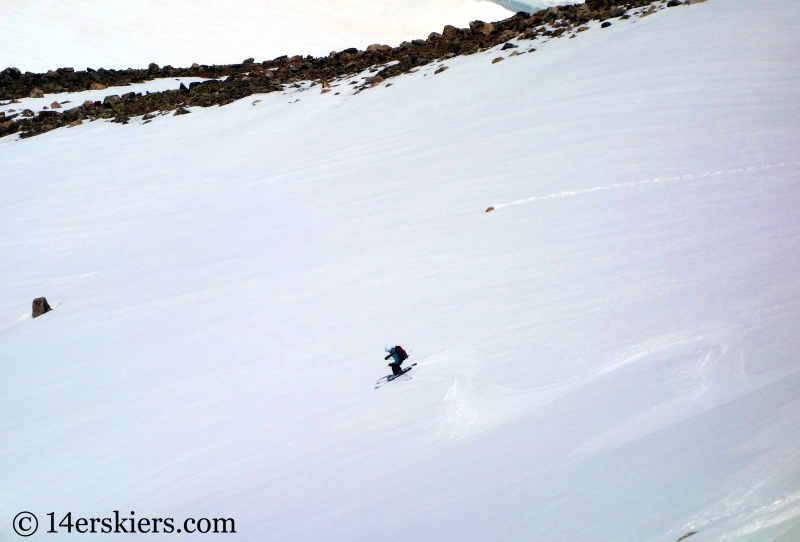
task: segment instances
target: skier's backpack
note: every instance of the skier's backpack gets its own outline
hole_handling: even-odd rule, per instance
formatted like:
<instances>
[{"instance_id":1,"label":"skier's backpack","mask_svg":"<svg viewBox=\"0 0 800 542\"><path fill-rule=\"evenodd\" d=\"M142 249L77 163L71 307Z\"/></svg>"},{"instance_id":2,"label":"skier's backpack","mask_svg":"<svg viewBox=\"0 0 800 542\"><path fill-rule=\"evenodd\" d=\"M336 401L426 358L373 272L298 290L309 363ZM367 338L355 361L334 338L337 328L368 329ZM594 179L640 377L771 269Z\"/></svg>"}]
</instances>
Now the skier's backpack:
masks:
<instances>
[{"instance_id":1,"label":"skier's backpack","mask_svg":"<svg viewBox=\"0 0 800 542\"><path fill-rule=\"evenodd\" d=\"M401 346L396 346L395 348L395 352L399 357L399 359L401 362L408 358L408 354L405 351Z\"/></svg>"}]
</instances>

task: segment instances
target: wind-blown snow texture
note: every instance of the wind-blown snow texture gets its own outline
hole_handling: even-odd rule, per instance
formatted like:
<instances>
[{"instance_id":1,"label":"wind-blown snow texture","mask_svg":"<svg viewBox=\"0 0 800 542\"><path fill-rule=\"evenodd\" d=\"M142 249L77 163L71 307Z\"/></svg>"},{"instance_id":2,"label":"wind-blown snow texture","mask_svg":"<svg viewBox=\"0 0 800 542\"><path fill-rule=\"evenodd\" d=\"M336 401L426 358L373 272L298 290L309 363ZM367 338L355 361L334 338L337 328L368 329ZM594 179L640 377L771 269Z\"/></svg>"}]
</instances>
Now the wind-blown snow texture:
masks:
<instances>
[{"instance_id":1,"label":"wind-blown snow texture","mask_svg":"<svg viewBox=\"0 0 800 542\"><path fill-rule=\"evenodd\" d=\"M668 542L693 529L693 541L794 541L800 539L800 328L800 89L799 4L790 0L711 0L546 43L538 51L491 64L498 51L452 59L449 71L433 76L435 65L358 94L275 93L142 125L97 122L24 140L0 139L3 196L0 201L0 435L0 538L12 540L11 519L20 510L98 518L133 509L138 517L234 517L239 540L300 541L539 540ZM412 350L414 379L373 389L374 380L388 373L382 347L389 342ZM28 315L32 298L45 294L55 310L33 321Z\"/></svg>"},{"instance_id":2,"label":"wind-blown snow texture","mask_svg":"<svg viewBox=\"0 0 800 542\"><path fill-rule=\"evenodd\" d=\"M498 20L510 16L511 12L495 4L481 0L316 0L307 1L265 0L142 0L135 2L124 0L38 0L5 0L0 19L0 67L15 66L24 71L42 72L62 66L74 67L141 68L153 61L161 65L188 66L194 62L209 64L231 64L253 56L261 61L286 54L323 55L350 47L365 48L374 42L398 45L401 41L425 37L433 30L441 31L445 23L466 26L471 19Z\"/></svg>"}]
</instances>

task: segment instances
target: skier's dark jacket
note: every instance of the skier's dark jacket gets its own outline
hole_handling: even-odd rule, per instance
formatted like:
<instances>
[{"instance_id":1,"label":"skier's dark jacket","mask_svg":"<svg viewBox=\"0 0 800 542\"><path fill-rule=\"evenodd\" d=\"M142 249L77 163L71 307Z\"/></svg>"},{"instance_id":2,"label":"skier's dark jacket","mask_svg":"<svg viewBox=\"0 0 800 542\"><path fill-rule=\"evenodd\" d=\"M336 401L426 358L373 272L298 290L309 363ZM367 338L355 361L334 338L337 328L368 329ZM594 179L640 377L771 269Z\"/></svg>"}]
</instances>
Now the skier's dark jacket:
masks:
<instances>
[{"instance_id":1,"label":"skier's dark jacket","mask_svg":"<svg viewBox=\"0 0 800 542\"><path fill-rule=\"evenodd\" d=\"M384 358L387 360L390 358L394 358L393 364L398 364L408 358L408 354L405 351L401 346L395 346L390 350L389 354Z\"/></svg>"}]
</instances>

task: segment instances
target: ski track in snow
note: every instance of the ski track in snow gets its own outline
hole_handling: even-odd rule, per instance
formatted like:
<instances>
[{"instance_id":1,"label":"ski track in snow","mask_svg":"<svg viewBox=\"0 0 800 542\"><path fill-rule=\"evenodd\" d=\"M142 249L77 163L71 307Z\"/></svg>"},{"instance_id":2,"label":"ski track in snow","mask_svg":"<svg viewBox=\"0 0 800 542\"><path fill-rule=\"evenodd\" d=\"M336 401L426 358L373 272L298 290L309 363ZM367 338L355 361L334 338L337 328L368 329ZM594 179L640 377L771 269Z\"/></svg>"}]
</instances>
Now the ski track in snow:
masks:
<instances>
[{"instance_id":1,"label":"ski track in snow","mask_svg":"<svg viewBox=\"0 0 800 542\"><path fill-rule=\"evenodd\" d=\"M796 166L800 165L800 161L786 162L775 164L737 168L712 172L707 172L699 174L691 174L660 178L650 179L621 183L617 183L584 189L560 192L542 196L536 196L511 202L497 204L493 205L494 210L510 206L546 200L586 194L595 192L640 186L644 185L669 182L698 180L712 177L742 173L751 173L765 170Z\"/></svg>"},{"instance_id":2,"label":"ski track in snow","mask_svg":"<svg viewBox=\"0 0 800 542\"><path fill-rule=\"evenodd\" d=\"M748 371L747 354L742 346L739 334L732 331L698 335L689 330L682 334L671 334L647 344L634 345L620 352L611 352L609 360L599 362L596 366L555 383L527 389L512 389L480 376L481 362L468 352L448 352L440 356L425 359L426 378L453 380L442 400L442 404L430 426L441 440L460 439L483 432L529 414L592 384L605 385L611 380L618 380L651 370L654 365L669 363L676 382L668 397L655 400L650 408L620 420L615 427L586 441L572 451L571 455L583 455L622 445L716 407L777 381L798 370L792 368L760 375ZM459 360L458 368L453 365L453 360ZM624 370L624 375L615 375Z\"/></svg>"}]
</instances>

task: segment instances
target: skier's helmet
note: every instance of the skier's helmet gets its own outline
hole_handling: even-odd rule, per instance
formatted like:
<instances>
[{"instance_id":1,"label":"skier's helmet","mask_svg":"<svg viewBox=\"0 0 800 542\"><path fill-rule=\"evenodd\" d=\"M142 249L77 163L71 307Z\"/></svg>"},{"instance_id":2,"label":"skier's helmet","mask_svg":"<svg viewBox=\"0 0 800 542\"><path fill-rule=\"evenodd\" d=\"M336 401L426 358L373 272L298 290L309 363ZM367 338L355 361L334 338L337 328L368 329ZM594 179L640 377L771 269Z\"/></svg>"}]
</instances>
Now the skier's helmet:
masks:
<instances>
[{"instance_id":1,"label":"skier's helmet","mask_svg":"<svg viewBox=\"0 0 800 542\"><path fill-rule=\"evenodd\" d=\"M393 347L388 345L386 347L385 345L385 350L387 353L390 352Z\"/></svg>"}]
</instances>

